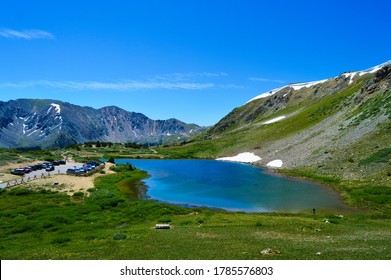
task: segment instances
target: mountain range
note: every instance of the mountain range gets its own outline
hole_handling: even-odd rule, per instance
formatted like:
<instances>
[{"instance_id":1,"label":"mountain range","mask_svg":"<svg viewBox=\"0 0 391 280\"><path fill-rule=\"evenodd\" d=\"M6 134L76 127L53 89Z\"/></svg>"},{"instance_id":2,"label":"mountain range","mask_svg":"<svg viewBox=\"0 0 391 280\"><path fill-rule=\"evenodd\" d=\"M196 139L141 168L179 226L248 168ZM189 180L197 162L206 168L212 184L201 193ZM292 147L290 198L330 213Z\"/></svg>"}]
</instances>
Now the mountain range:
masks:
<instances>
[{"instance_id":1,"label":"mountain range","mask_svg":"<svg viewBox=\"0 0 391 280\"><path fill-rule=\"evenodd\" d=\"M291 169L306 167L316 169L316 173L332 173L344 178L360 178L369 174L381 174L387 184L391 184L391 60L390 61L366 70L345 72L335 77L318 81L291 84L260 94L241 106L233 110L215 125L203 133L186 142L179 148L174 147L171 151L190 155L196 158L232 157L244 153L252 153L261 159L256 164L265 166L278 160L281 167Z\"/></svg>"},{"instance_id":2,"label":"mountain range","mask_svg":"<svg viewBox=\"0 0 391 280\"><path fill-rule=\"evenodd\" d=\"M182 141L206 129L195 124L188 124L176 119L160 120L153 120L140 113L129 112L120 108L113 106L96 109L89 107L83 107L56 100L23 99L0 102L0 147L16 148L25 147L54 148L62 148L74 144L92 141L113 142L159 143L174 141Z\"/></svg>"},{"instance_id":3,"label":"mountain range","mask_svg":"<svg viewBox=\"0 0 391 280\"><path fill-rule=\"evenodd\" d=\"M165 147L172 157L209 158L233 157L239 154L252 154L260 159L255 164L267 166L271 162L278 162L280 166L286 169L309 168L317 174L331 174L340 178L377 180L380 178L382 184L391 185L391 61L365 70L345 72L335 77L311 82L293 83L258 95L239 107L234 109L215 125L207 129L194 124L187 124L175 119L163 120L152 120L142 114L131 112L112 106L96 109L78 106L54 100L23 99L0 102L0 147L21 147L62 148L71 144L93 141L152 143L160 144L181 141L180 145Z\"/></svg>"}]
</instances>

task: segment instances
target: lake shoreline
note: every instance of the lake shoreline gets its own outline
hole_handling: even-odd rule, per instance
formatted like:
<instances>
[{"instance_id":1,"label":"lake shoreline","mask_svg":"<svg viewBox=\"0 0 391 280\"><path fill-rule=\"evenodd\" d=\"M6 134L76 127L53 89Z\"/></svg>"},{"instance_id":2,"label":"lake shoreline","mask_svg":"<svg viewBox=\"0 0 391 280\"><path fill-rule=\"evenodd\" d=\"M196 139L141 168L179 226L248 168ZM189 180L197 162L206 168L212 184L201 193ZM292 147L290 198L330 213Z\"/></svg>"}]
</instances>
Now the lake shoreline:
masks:
<instances>
[{"instance_id":1,"label":"lake shoreline","mask_svg":"<svg viewBox=\"0 0 391 280\"><path fill-rule=\"evenodd\" d=\"M343 204L339 193L335 191L332 187L300 178L293 178L259 166L244 164L244 166L254 167L257 171L252 170L248 171L246 168L240 167L241 172L251 172L257 176L271 176L269 185L276 181L276 187L278 192L283 192L284 185L289 182L289 184L300 184L297 188L305 190L308 186L312 186L310 194L318 190L312 188L322 188L321 192L329 198L322 198L324 201L319 204L319 207L316 203L314 206L304 208L292 205L300 205L302 200L305 204L312 203L311 198L308 202L303 201L301 197L294 193L292 193L292 188L285 190L289 193L281 196L284 198L291 193L294 197L285 204L281 204L281 206L270 206L275 204L274 200L268 202L266 197L260 193L249 199L255 203L260 206L249 206L250 202L246 202L245 207L240 205L242 198L235 198L231 203L231 195L234 197L240 193L235 194L236 190L231 194L232 190L221 197L201 197L203 185L216 180L216 178L206 177L196 183L202 189L195 191L182 186L192 181L181 182L187 173L176 174L178 176L169 178L170 182L174 183L175 187L165 184L163 194L156 194L156 182L162 178L156 178L156 174L151 173L143 164L156 164L153 162L158 162L160 172L167 172L160 170L163 168L161 162L170 162L170 165L175 165L175 161L179 162L182 168L191 168L186 166L184 159L174 160L152 160L148 159L144 160L136 159L121 159L115 162L118 163L126 163L128 162L140 169L146 170L152 177L153 181L143 180L148 188L147 194L151 199L177 205L184 205L194 207L204 207L220 209L232 212L265 213L272 213L276 212L281 213L311 213L313 208L317 208L318 210L323 212L344 213L351 213L356 211L344 203ZM212 160L207 160L187 159L188 164L193 165L193 169L189 169L188 173L201 172L203 177L210 172L201 169L213 168L211 169L218 168L219 162ZM242 188L241 192L251 192L251 186L256 182L254 178L246 178L244 174L236 184L239 184ZM337 200L338 207L324 207L325 200L323 199L331 199L331 196L333 200ZM185 188L189 194L190 199L185 196L177 195L178 192L182 192L181 188ZM223 177L227 174L229 178L229 173L217 173L211 173L214 177L218 176ZM234 173L235 171L235 165L222 165L226 168L231 168ZM215 186L218 186L212 190L217 192L217 189L220 189L219 182L214 182ZM280 179L287 180L285 184L277 183ZM203 161L207 166L205 167L199 166ZM263 187L264 191L268 192L268 188ZM136 164L136 162L143 163L141 166ZM258 202L255 202L257 198L262 199ZM229 187L223 192L230 191ZM238 196L248 195L243 193ZM234 163L237 164L241 165L244 163ZM151 189L151 182L154 182ZM227 202L223 202L227 199L229 199ZM177 168L172 166L169 168ZM217 170L217 172L221 172L221 170ZM254 190L258 192L262 190Z\"/></svg>"}]
</instances>

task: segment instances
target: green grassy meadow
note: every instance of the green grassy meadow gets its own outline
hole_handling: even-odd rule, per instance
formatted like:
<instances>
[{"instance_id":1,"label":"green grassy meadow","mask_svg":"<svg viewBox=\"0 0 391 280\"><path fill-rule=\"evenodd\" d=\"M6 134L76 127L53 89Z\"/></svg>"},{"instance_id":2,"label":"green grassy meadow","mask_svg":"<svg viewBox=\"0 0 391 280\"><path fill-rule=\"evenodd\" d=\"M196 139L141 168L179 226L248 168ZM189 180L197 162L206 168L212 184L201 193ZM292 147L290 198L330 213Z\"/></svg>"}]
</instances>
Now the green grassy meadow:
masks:
<instances>
[{"instance_id":1,"label":"green grassy meadow","mask_svg":"<svg viewBox=\"0 0 391 280\"><path fill-rule=\"evenodd\" d=\"M191 259L314 259L391 259L391 218L389 214L368 211L362 214L330 213L303 214L265 213L237 213L199 208L185 208L139 198L121 190L127 183L134 194L135 187L140 186L137 182L149 175L140 170L134 170L125 165L116 168L117 173L103 176L96 179L94 189L89 190L90 196L78 195L70 196L52 191L40 190L35 191L21 187L10 190L2 190L0 194L0 259L7 259ZM168 230L155 230L155 223L169 223L172 228ZM262 250L272 249L270 254L263 254Z\"/></svg>"}]
</instances>

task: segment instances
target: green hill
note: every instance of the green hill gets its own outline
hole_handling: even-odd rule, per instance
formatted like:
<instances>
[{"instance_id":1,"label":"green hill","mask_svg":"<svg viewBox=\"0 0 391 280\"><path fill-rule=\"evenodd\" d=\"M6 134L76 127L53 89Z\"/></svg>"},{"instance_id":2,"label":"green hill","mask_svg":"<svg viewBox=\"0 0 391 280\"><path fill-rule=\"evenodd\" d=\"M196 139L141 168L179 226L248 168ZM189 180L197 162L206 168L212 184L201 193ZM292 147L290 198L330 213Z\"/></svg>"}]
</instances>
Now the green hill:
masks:
<instances>
[{"instance_id":1,"label":"green hill","mask_svg":"<svg viewBox=\"0 0 391 280\"><path fill-rule=\"evenodd\" d=\"M344 193L349 183L359 188L379 186L379 191L384 185L386 194L391 184L391 163L390 158L391 138L391 62L362 71L344 73L337 77L316 82L291 84L258 96L242 106L235 109L214 126L200 135L179 145L167 148L165 152L174 157L213 158L232 156L249 151L262 158L256 165L266 166L268 162L278 159L284 163L280 172L313 179L328 183L339 182L335 187ZM346 201L354 199L346 195ZM390 208L390 201L386 199L386 203ZM380 190L380 196L387 195ZM357 197L353 203L357 203Z\"/></svg>"}]
</instances>

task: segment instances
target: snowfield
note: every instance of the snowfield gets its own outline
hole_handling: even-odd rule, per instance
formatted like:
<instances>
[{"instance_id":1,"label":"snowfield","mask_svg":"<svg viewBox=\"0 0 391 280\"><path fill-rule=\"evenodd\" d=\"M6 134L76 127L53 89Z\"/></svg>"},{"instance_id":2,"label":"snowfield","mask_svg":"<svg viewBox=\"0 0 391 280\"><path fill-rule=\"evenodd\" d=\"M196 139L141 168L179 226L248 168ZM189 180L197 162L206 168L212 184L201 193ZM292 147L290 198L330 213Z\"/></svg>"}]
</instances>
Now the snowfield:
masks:
<instances>
[{"instance_id":1,"label":"snowfield","mask_svg":"<svg viewBox=\"0 0 391 280\"><path fill-rule=\"evenodd\" d=\"M248 152L244 152L232 157L228 157L218 158L215 160L228 161L235 162L252 163L261 160L261 158L253 153Z\"/></svg>"},{"instance_id":2,"label":"snowfield","mask_svg":"<svg viewBox=\"0 0 391 280\"><path fill-rule=\"evenodd\" d=\"M298 90L304 88L309 87L322 83L326 82L329 79L326 79L322 80L310 82L296 83L295 83L284 86L261 94L253 98L246 103L262 98L265 98L273 95L281 90L285 88L293 88L294 90Z\"/></svg>"},{"instance_id":3,"label":"snowfield","mask_svg":"<svg viewBox=\"0 0 391 280\"><path fill-rule=\"evenodd\" d=\"M267 164L268 167L275 167L279 168L282 167L283 163L282 160L277 159L279 160L274 160L268 163Z\"/></svg>"},{"instance_id":4,"label":"snowfield","mask_svg":"<svg viewBox=\"0 0 391 280\"><path fill-rule=\"evenodd\" d=\"M265 98L273 95L283 89L289 87L295 89L293 90L298 90L300 89L309 87L326 82L327 81L331 79L325 79L323 80L309 82L297 83L289 84L285 86L275 89L269 91L261 94L253 98L246 103L246 104L250 102L261 98ZM353 83L353 78L357 75L361 76L370 73L374 73L381 69L383 67L387 65L391 65L391 60L389 61L384 63L370 68L365 70L347 72L340 75L343 76L347 79L348 78L350 78L349 84Z\"/></svg>"},{"instance_id":5,"label":"snowfield","mask_svg":"<svg viewBox=\"0 0 391 280\"><path fill-rule=\"evenodd\" d=\"M373 73L377 72L379 70L383 67L387 65L391 64L391 61L389 61L384 63L373 67L365 70L359 71L347 72L342 74L346 79L349 78L350 78L349 83L350 85L353 81L353 78L357 75L361 76L366 74Z\"/></svg>"},{"instance_id":6,"label":"snowfield","mask_svg":"<svg viewBox=\"0 0 391 280\"><path fill-rule=\"evenodd\" d=\"M275 118L262 123L263 124L269 124L274 123L286 118L286 116L280 116Z\"/></svg>"}]
</instances>

